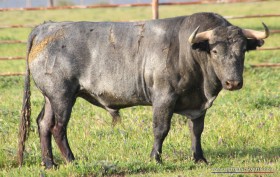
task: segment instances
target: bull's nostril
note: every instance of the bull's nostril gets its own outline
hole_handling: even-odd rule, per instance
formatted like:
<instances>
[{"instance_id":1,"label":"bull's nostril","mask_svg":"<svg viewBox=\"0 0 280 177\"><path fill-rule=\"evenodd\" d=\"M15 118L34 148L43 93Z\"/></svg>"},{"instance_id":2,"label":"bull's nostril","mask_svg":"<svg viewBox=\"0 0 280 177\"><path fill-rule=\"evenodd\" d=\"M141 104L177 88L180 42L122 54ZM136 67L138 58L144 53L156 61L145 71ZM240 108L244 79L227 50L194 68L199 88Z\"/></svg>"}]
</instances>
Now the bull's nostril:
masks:
<instances>
[{"instance_id":1,"label":"bull's nostril","mask_svg":"<svg viewBox=\"0 0 280 177\"><path fill-rule=\"evenodd\" d=\"M238 81L238 86L236 87L241 88L242 88L243 84L243 82L241 81L239 83Z\"/></svg>"},{"instance_id":2,"label":"bull's nostril","mask_svg":"<svg viewBox=\"0 0 280 177\"><path fill-rule=\"evenodd\" d=\"M241 88L243 84L242 81L232 80L228 80L224 82L226 89L230 90L234 90L239 89Z\"/></svg>"},{"instance_id":3,"label":"bull's nostril","mask_svg":"<svg viewBox=\"0 0 280 177\"><path fill-rule=\"evenodd\" d=\"M237 82L237 87L240 87L241 86L241 82Z\"/></svg>"},{"instance_id":4,"label":"bull's nostril","mask_svg":"<svg viewBox=\"0 0 280 177\"><path fill-rule=\"evenodd\" d=\"M231 82L230 81L226 81L225 83L227 87L231 86Z\"/></svg>"}]
</instances>

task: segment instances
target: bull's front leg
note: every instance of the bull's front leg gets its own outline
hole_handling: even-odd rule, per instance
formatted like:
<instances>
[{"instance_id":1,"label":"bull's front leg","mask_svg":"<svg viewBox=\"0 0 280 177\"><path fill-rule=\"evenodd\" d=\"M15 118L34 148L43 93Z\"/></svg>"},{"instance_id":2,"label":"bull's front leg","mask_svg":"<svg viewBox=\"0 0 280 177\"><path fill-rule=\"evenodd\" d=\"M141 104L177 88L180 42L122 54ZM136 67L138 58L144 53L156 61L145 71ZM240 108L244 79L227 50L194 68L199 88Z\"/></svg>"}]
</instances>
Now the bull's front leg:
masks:
<instances>
[{"instance_id":1,"label":"bull's front leg","mask_svg":"<svg viewBox=\"0 0 280 177\"><path fill-rule=\"evenodd\" d=\"M195 119L189 119L188 121L189 129L191 134L192 148L193 153L193 157L196 163L201 161L206 163L207 165L208 163L206 159L205 159L203 155L203 151L201 145L201 135L203 131L204 127L204 120L205 114L200 117Z\"/></svg>"},{"instance_id":2,"label":"bull's front leg","mask_svg":"<svg viewBox=\"0 0 280 177\"><path fill-rule=\"evenodd\" d=\"M153 103L153 124L154 142L150 157L155 159L158 163L162 162L161 156L162 150L162 145L164 140L168 133L170 128L171 118L172 117L175 103L175 98L169 95L170 96L163 96L161 97Z\"/></svg>"}]
</instances>

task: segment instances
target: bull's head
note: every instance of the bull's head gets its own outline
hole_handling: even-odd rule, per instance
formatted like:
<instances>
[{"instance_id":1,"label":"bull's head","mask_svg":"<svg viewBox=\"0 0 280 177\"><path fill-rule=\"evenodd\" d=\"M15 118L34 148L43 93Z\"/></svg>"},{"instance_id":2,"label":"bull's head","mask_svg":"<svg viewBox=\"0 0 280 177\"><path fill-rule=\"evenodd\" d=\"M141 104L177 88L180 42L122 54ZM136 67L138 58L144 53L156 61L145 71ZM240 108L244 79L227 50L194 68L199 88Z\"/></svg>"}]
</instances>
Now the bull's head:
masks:
<instances>
[{"instance_id":1,"label":"bull's head","mask_svg":"<svg viewBox=\"0 0 280 177\"><path fill-rule=\"evenodd\" d=\"M262 46L264 43L263 39L269 37L269 30L263 22L264 29L265 27L265 32L256 31L254 30L244 29L234 26L220 26L215 28L215 29L198 33L199 27L193 32L189 38L189 42L191 43L193 48L198 48L208 52L209 59L217 76L221 83L224 89L231 90L236 90L242 88L243 82L243 74L244 60L245 52L250 50L254 50L258 47Z\"/></svg>"}]
</instances>

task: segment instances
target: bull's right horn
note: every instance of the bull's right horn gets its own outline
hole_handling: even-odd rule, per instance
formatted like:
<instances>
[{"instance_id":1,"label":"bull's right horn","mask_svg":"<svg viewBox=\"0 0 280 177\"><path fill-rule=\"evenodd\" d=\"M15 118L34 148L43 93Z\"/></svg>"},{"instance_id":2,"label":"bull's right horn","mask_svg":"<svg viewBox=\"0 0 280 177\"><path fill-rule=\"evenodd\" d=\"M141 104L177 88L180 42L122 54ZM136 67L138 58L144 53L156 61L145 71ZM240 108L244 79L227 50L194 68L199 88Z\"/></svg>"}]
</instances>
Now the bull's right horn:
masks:
<instances>
[{"instance_id":1,"label":"bull's right horn","mask_svg":"<svg viewBox=\"0 0 280 177\"><path fill-rule=\"evenodd\" d=\"M242 31L245 36L245 37L255 39L264 39L268 37L270 33L268 27L263 23L262 23L265 29L265 32L259 31L248 29L242 29Z\"/></svg>"},{"instance_id":2,"label":"bull's right horn","mask_svg":"<svg viewBox=\"0 0 280 177\"><path fill-rule=\"evenodd\" d=\"M209 40L212 33L212 30L203 32L197 33L199 29L199 25L190 36L188 40L191 44L196 43L198 43L202 41Z\"/></svg>"}]
</instances>

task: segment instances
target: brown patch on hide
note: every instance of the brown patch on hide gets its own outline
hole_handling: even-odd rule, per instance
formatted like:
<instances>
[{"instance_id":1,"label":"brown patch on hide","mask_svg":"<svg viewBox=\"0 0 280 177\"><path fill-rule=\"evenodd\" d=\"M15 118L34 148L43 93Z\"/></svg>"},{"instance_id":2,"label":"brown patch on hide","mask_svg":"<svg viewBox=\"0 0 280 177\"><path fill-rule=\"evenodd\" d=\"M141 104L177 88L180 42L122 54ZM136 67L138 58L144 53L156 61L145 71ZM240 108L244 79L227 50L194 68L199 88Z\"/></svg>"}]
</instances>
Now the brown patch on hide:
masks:
<instances>
[{"instance_id":1,"label":"brown patch on hide","mask_svg":"<svg viewBox=\"0 0 280 177\"><path fill-rule=\"evenodd\" d=\"M45 49L48 44L63 37L64 35L64 31L62 30L57 31L54 35L52 35L46 37L41 41L37 44L32 47L28 57L28 61L31 62Z\"/></svg>"}]
</instances>

